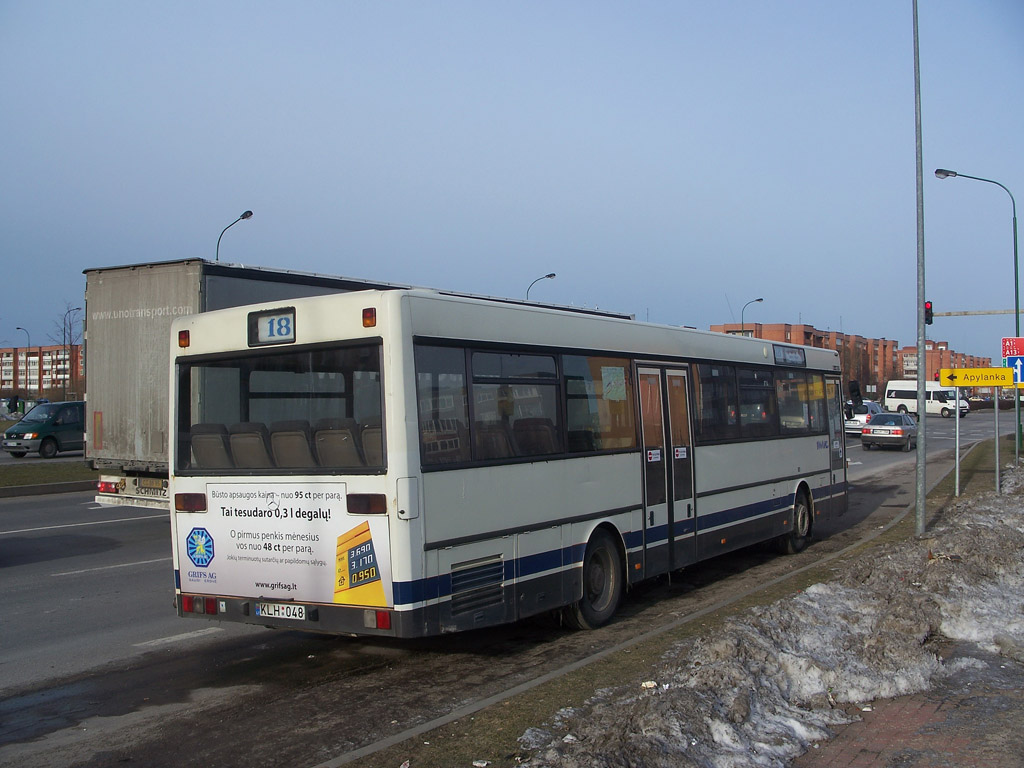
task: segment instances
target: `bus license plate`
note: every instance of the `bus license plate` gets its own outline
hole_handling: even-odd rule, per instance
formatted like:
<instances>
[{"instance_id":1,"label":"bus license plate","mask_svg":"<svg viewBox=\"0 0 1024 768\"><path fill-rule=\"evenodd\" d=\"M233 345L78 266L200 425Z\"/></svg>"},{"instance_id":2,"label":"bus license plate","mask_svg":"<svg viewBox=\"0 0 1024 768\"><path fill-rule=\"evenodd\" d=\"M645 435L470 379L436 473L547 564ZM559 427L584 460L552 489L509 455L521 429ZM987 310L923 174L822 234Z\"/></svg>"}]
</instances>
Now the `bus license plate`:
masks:
<instances>
[{"instance_id":1,"label":"bus license plate","mask_svg":"<svg viewBox=\"0 0 1024 768\"><path fill-rule=\"evenodd\" d=\"M305 605L285 604L258 602L255 606L255 613L257 617L286 619L303 621L306 620L306 609Z\"/></svg>"}]
</instances>

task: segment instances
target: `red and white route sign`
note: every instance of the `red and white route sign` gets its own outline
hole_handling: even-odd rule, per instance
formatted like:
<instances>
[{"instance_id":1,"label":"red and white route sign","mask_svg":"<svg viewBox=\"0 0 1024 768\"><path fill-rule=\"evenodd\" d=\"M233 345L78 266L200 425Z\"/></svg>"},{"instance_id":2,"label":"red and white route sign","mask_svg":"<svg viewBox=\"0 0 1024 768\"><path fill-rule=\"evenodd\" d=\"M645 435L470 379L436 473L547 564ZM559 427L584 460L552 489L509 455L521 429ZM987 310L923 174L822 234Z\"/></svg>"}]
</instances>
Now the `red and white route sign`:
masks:
<instances>
[{"instance_id":1,"label":"red and white route sign","mask_svg":"<svg viewBox=\"0 0 1024 768\"><path fill-rule=\"evenodd\" d=\"M1024 338L1018 337L1004 337L1002 340L1002 357L1015 357L1024 356Z\"/></svg>"}]
</instances>

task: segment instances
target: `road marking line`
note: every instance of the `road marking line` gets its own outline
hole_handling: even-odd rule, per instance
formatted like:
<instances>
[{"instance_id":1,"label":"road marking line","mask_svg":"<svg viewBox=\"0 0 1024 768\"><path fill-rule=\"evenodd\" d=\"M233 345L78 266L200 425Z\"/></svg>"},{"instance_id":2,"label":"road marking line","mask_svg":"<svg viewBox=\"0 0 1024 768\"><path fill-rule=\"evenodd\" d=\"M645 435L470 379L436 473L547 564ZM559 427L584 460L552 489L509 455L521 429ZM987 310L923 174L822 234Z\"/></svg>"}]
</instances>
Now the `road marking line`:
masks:
<instances>
[{"instance_id":1,"label":"road marking line","mask_svg":"<svg viewBox=\"0 0 1024 768\"><path fill-rule=\"evenodd\" d=\"M224 629L219 627L212 627L186 633L133 644L134 647L155 647L170 644L224 631Z\"/></svg>"},{"instance_id":2,"label":"road marking line","mask_svg":"<svg viewBox=\"0 0 1024 768\"><path fill-rule=\"evenodd\" d=\"M4 531L0 531L0 536L6 535L54 530L66 528L78 527L105 524L162 518L167 519L169 514L147 515L146 516L105 520L49 526L34 528Z\"/></svg>"},{"instance_id":3,"label":"road marking line","mask_svg":"<svg viewBox=\"0 0 1024 768\"><path fill-rule=\"evenodd\" d=\"M166 557L150 560L104 566L51 574L53 577L62 576L77 575L92 572L141 565L172 561L172 557Z\"/></svg>"}]
</instances>

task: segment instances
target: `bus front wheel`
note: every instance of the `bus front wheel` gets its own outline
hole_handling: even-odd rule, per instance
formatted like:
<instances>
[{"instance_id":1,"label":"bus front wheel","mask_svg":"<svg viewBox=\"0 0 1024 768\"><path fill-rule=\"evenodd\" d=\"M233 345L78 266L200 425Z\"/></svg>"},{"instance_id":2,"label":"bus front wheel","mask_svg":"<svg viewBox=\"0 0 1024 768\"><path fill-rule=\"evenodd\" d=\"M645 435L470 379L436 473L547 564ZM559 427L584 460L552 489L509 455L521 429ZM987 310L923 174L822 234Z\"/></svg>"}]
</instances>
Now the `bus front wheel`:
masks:
<instances>
[{"instance_id":1,"label":"bus front wheel","mask_svg":"<svg viewBox=\"0 0 1024 768\"><path fill-rule=\"evenodd\" d=\"M612 618L622 598L624 576L618 549L611 533L599 527L593 534L588 543L584 557L582 571L583 593L581 599L564 610L566 623L576 629L595 629L605 624Z\"/></svg>"},{"instance_id":2,"label":"bus front wheel","mask_svg":"<svg viewBox=\"0 0 1024 768\"><path fill-rule=\"evenodd\" d=\"M792 529L789 533L785 534L778 540L781 551L785 554L797 554L805 548L810 535L811 521L811 514L810 505L805 494L801 492L797 495L793 510L792 523Z\"/></svg>"}]
</instances>

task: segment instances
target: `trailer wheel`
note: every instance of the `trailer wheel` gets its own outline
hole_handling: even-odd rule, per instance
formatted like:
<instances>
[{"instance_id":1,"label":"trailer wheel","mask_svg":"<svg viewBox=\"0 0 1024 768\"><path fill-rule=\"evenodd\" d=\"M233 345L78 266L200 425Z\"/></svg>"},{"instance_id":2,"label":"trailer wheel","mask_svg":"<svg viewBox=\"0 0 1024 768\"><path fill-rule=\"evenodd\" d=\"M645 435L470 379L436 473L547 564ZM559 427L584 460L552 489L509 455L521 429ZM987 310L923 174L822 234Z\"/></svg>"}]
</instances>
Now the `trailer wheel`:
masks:
<instances>
[{"instance_id":1,"label":"trailer wheel","mask_svg":"<svg viewBox=\"0 0 1024 768\"><path fill-rule=\"evenodd\" d=\"M779 547L784 554L797 554L805 548L810 535L811 523L811 515L810 506L805 493L801 491L797 495L793 510L792 530L778 539Z\"/></svg>"},{"instance_id":2,"label":"trailer wheel","mask_svg":"<svg viewBox=\"0 0 1024 768\"><path fill-rule=\"evenodd\" d=\"M624 574L618 549L611 535L604 528L599 528L592 535L585 552L582 571L583 594L580 600L563 610L566 622L575 629L595 629L607 623L616 611L623 593Z\"/></svg>"},{"instance_id":3,"label":"trailer wheel","mask_svg":"<svg viewBox=\"0 0 1024 768\"><path fill-rule=\"evenodd\" d=\"M41 444L39 450L39 454L42 458L51 459L57 455L58 449L56 441L51 438L46 438Z\"/></svg>"}]
</instances>

